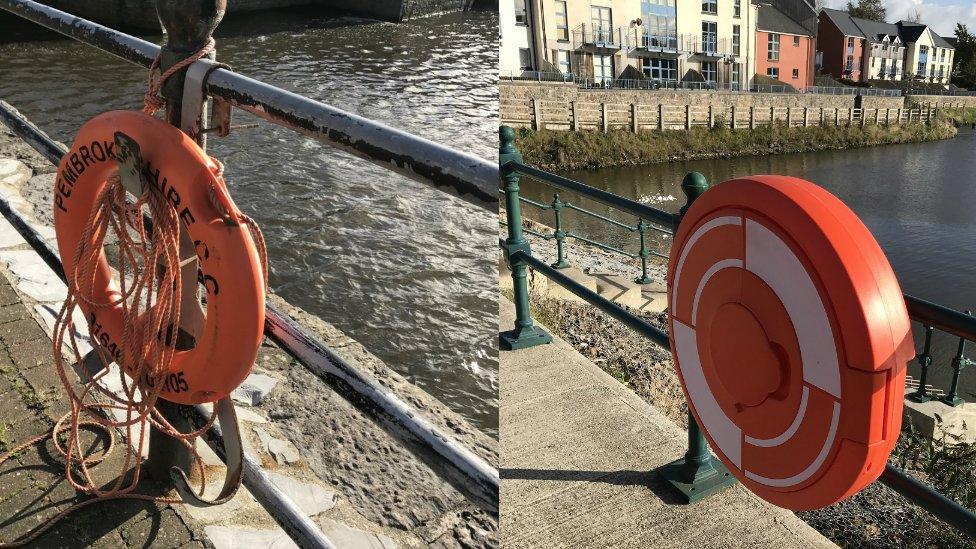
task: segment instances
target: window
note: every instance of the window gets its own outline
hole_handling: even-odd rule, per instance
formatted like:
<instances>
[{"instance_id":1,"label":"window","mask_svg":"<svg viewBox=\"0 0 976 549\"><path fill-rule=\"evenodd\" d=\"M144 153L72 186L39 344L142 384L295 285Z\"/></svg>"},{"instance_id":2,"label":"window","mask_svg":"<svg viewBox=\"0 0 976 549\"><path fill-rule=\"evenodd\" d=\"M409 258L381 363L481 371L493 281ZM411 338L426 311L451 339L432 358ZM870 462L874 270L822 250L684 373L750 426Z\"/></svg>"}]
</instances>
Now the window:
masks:
<instances>
[{"instance_id":1,"label":"window","mask_svg":"<svg viewBox=\"0 0 976 549\"><path fill-rule=\"evenodd\" d=\"M793 36L793 46L795 47L799 47L800 45L800 36Z\"/></svg>"},{"instance_id":2,"label":"window","mask_svg":"<svg viewBox=\"0 0 976 549\"><path fill-rule=\"evenodd\" d=\"M919 60L918 64L917 73L919 76L924 77L926 72L927 59L928 53L928 47L923 45L924 46L919 46Z\"/></svg>"},{"instance_id":3,"label":"window","mask_svg":"<svg viewBox=\"0 0 976 549\"><path fill-rule=\"evenodd\" d=\"M677 80L677 60L673 59L645 58L644 60L643 71L646 76L653 79L664 80Z\"/></svg>"},{"instance_id":4,"label":"window","mask_svg":"<svg viewBox=\"0 0 976 549\"><path fill-rule=\"evenodd\" d=\"M944 78L944 73L945 67L940 65L941 66L939 66L938 77L940 80Z\"/></svg>"},{"instance_id":5,"label":"window","mask_svg":"<svg viewBox=\"0 0 976 549\"><path fill-rule=\"evenodd\" d=\"M673 16L651 15L645 13L643 20L643 24L645 32L641 45L645 47L661 47L675 49L677 48L677 39L675 25L675 19Z\"/></svg>"},{"instance_id":6,"label":"window","mask_svg":"<svg viewBox=\"0 0 976 549\"><path fill-rule=\"evenodd\" d=\"M717 66L716 62L704 62L701 64L702 70L702 74L706 81L710 83L715 83L717 76Z\"/></svg>"},{"instance_id":7,"label":"window","mask_svg":"<svg viewBox=\"0 0 976 549\"><path fill-rule=\"evenodd\" d=\"M532 70L531 53L528 48L519 48L520 66L521 70Z\"/></svg>"},{"instance_id":8,"label":"window","mask_svg":"<svg viewBox=\"0 0 976 549\"><path fill-rule=\"evenodd\" d=\"M847 56L846 65L846 72L851 73L853 72L853 58L852 54Z\"/></svg>"},{"instance_id":9,"label":"window","mask_svg":"<svg viewBox=\"0 0 976 549\"><path fill-rule=\"evenodd\" d=\"M702 0L702 12L708 14L717 14L717 0Z\"/></svg>"},{"instance_id":10,"label":"window","mask_svg":"<svg viewBox=\"0 0 976 549\"><path fill-rule=\"evenodd\" d=\"M799 79L799 69L795 68L793 69L792 70L792 78L795 79Z\"/></svg>"},{"instance_id":11,"label":"window","mask_svg":"<svg viewBox=\"0 0 976 549\"><path fill-rule=\"evenodd\" d=\"M942 49L941 52L941 58L940 58L942 62L945 62L946 58L946 54L947 50L946 49Z\"/></svg>"},{"instance_id":12,"label":"window","mask_svg":"<svg viewBox=\"0 0 976 549\"><path fill-rule=\"evenodd\" d=\"M740 56L741 46L741 36L740 25L733 25L732 42L732 54L736 56Z\"/></svg>"},{"instance_id":13,"label":"window","mask_svg":"<svg viewBox=\"0 0 976 549\"><path fill-rule=\"evenodd\" d=\"M734 0L733 7L733 16L737 18L741 17L741 0Z\"/></svg>"},{"instance_id":14,"label":"window","mask_svg":"<svg viewBox=\"0 0 976 549\"><path fill-rule=\"evenodd\" d=\"M741 86L741 63L733 63L731 69L731 86L733 90L738 90Z\"/></svg>"},{"instance_id":15,"label":"window","mask_svg":"<svg viewBox=\"0 0 976 549\"><path fill-rule=\"evenodd\" d=\"M887 58L881 58L880 74L883 79L885 76L886 70L886 66Z\"/></svg>"},{"instance_id":16,"label":"window","mask_svg":"<svg viewBox=\"0 0 976 549\"><path fill-rule=\"evenodd\" d=\"M567 2L564 0L558 0L555 2L556 10L555 14L556 18L556 34L557 40L565 42L569 40L569 29L567 11Z\"/></svg>"},{"instance_id":17,"label":"window","mask_svg":"<svg viewBox=\"0 0 976 549\"><path fill-rule=\"evenodd\" d=\"M711 52L713 53L717 51L717 23L713 22L702 22L702 51L707 52Z\"/></svg>"},{"instance_id":18,"label":"window","mask_svg":"<svg viewBox=\"0 0 976 549\"><path fill-rule=\"evenodd\" d=\"M554 50L554 56L557 61L560 72L567 74L572 73L571 62L571 52L566 50Z\"/></svg>"},{"instance_id":19,"label":"window","mask_svg":"<svg viewBox=\"0 0 976 549\"><path fill-rule=\"evenodd\" d=\"M595 81L601 84L611 83L615 75L613 59L613 56L609 55L593 55L594 77Z\"/></svg>"},{"instance_id":20,"label":"window","mask_svg":"<svg viewBox=\"0 0 976 549\"><path fill-rule=\"evenodd\" d=\"M592 26L594 34L594 42L613 43L612 36L612 22L611 11L610 7L591 6L591 14Z\"/></svg>"},{"instance_id":21,"label":"window","mask_svg":"<svg viewBox=\"0 0 976 549\"><path fill-rule=\"evenodd\" d=\"M768 54L767 59L771 61L778 61L779 57L780 35L770 33L768 36Z\"/></svg>"},{"instance_id":22,"label":"window","mask_svg":"<svg viewBox=\"0 0 976 549\"><path fill-rule=\"evenodd\" d=\"M854 54L853 53L854 47L854 38L849 36L847 45L848 51L846 52L850 55Z\"/></svg>"},{"instance_id":23,"label":"window","mask_svg":"<svg viewBox=\"0 0 976 549\"><path fill-rule=\"evenodd\" d=\"M936 68L935 64L933 64L929 66L929 76L934 79L935 75L935 68Z\"/></svg>"},{"instance_id":24,"label":"window","mask_svg":"<svg viewBox=\"0 0 976 549\"><path fill-rule=\"evenodd\" d=\"M767 76L775 79L779 79L779 68L777 67L768 67L767 70Z\"/></svg>"},{"instance_id":25,"label":"window","mask_svg":"<svg viewBox=\"0 0 976 549\"><path fill-rule=\"evenodd\" d=\"M527 19L526 0L514 0L516 24L524 26L527 25Z\"/></svg>"}]
</instances>

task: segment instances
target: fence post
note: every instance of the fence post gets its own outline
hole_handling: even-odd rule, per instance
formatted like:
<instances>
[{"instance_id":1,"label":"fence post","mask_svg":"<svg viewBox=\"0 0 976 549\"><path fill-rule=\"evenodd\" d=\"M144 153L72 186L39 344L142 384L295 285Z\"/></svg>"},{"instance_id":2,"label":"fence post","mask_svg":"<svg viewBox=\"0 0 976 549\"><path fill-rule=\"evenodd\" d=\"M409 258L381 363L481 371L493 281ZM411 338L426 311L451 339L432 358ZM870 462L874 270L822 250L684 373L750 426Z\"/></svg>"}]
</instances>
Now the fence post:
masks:
<instances>
[{"instance_id":1,"label":"fence post","mask_svg":"<svg viewBox=\"0 0 976 549\"><path fill-rule=\"evenodd\" d=\"M859 110L860 120L860 126L862 129L865 125L866 121L865 122L866 116L866 110L862 106Z\"/></svg>"},{"instance_id":2,"label":"fence post","mask_svg":"<svg viewBox=\"0 0 976 549\"><path fill-rule=\"evenodd\" d=\"M901 124L903 108L898 108L897 111L897 116L896 125L900 125Z\"/></svg>"},{"instance_id":3,"label":"fence post","mask_svg":"<svg viewBox=\"0 0 976 549\"><path fill-rule=\"evenodd\" d=\"M730 128L734 130L734 128L735 130L737 125L736 112L736 107L735 105L731 105L730 124Z\"/></svg>"},{"instance_id":4,"label":"fence post","mask_svg":"<svg viewBox=\"0 0 976 549\"><path fill-rule=\"evenodd\" d=\"M839 108L835 108L835 118L834 125L839 127L840 123L840 113L839 115L840 110Z\"/></svg>"},{"instance_id":5,"label":"fence post","mask_svg":"<svg viewBox=\"0 0 976 549\"><path fill-rule=\"evenodd\" d=\"M693 503L719 492L735 483L735 478L729 474L725 466L711 454L703 434L693 415L689 410L688 448L683 458L665 465L660 471L660 476L680 493L686 503ZM675 229L676 231L681 219L695 200L708 189L707 181L701 173L691 172L683 179L681 187L688 200L676 217Z\"/></svg>"},{"instance_id":6,"label":"fence post","mask_svg":"<svg viewBox=\"0 0 976 549\"><path fill-rule=\"evenodd\" d=\"M685 130L691 130L691 105L689 104L685 106Z\"/></svg>"},{"instance_id":7,"label":"fence post","mask_svg":"<svg viewBox=\"0 0 976 549\"><path fill-rule=\"evenodd\" d=\"M539 100L535 98L531 99L532 103L533 117L533 129L538 131L542 129L543 124L540 111Z\"/></svg>"},{"instance_id":8,"label":"fence post","mask_svg":"<svg viewBox=\"0 0 976 549\"><path fill-rule=\"evenodd\" d=\"M772 127L774 123L775 119L775 107L770 107L770 117L769 126Z\"/></svg>"},{"instance_id":9,"label":"fence post","mask_svg":"<svg viewBox=\"0 0 976 549\"><path fill-rule=\"evenodd\" d=\"M960 336L957 350L957 354L952 360L952 365L953 373L949 391L946 395L939 400L948 405L955 407L965 403L965 400L958 396L958 384L961 372L970 362L964 355L965 352L966 340ZM964 312L970 316L972 312L968 310Z\"/></svg>"},{"instance_id":10,"label":"fence post","mask_svg":"<svg viewBox=\"0 0 976 549\"><path fill-rule=\"evenodd\" d=\"M803 127L807 127L809 124L809 107L804 107L803 116Z\"/></svg>"},{"instance_id":11,"label":"fence post","mask_svg":"<svg viewBox=\"0 0 976 549\"><path fill-rule=\"evenodd\" d=\"M792 127L792 108L788 106L787 109L786 118L786 122L788 127Z\"/></svg>"},{"instance_id":12,"label":"fence post","mask_svg":"<svg viewBox=\"0 0 976 549\"><path fill-rule=\"evenodd\" d=\"M162 27L168 36L160 51L160 70L164 71L189 57L207 43L224 15L219 0L198 0L194 2L184 2L177 5L156 0L156 7ZM148 474L164 486L171 486L172 468L179 468L192 477L197 477L189 450L178 440L152 426L149 433L148 453L145 469ZM181 127L183 103L183 91L187 69L183 68L167 79L160 90L166 104L166 120L171 126ZM159 398L154 408L178 431L185 433L191 432L197 428L191 420L193 412L180 405ZM182 281L184 292L196 291L196 269L184 271ZM196 256L192 249L187 252L181 244L179 252L180 258ZM205 133L197 138L197 143L205 150L206 146ZM181 324L188 319L191 307L182 307L188 314L179 316ZM206 121L204 106L199 114ZM208 58L213 59L216 55L210 54Z\"/></svg>"},{"instance_id":13,"label":"fence post","mask_svg":"<svg viewBox=\"0 0 976 549\"><path fill-rule=\"evenodd\" d=\"M514 145L515 132L509 126L501 126L499 131L500 143L499 155L500 173L504 185L506 214L508 237L505 242L504 252L512 273L516 317L514 329L499 334L499 345L501 350L514 350L527 348L552 342L551 336L541 328L534 325L529 308L529 296L527 276L528 267L521 254L531 254L530 245L523 237L519 195L519 175L508 163L522 163L522 157Z\"/></svg>"},{"instance_id":14,"label":"fence post","mask_svg":"<svg viewBox=\"0 0 976 549\"><path fill-rule=\"evenodd\" d=\"M658 108L658 129L663 131L665 127L664 110L664 105L659 103Z\"/></svg>"},{"instance_id":15,"label":"fence post","mask_svg":"<svg viewBox=\"0 0 976 549\"><path fill-rule=\"evenodd\" d=\"M749 125L750 129L755 129L755 108L754 106L750 106L750 116Z\"/></svg>"},{"instance_id":16,"label":"fence post","mask_svg":"<svg viewBox=\"0 0 976 549\"><path fill-rule=\"evenodd\" d=\"M920 371L919 388L907 397L912 401L920 403L929 401L931 398L927 393L926 385L928 370L932 362L932 357L930 352L933 330L933 326L924 326L925 330L925 338L922 353L918 355L916 359L920 367Z\"/></svg>"},{"instance_id":17,"label":"fence post","mask_svg":"<svg viewBox=\"0 0 976 549\"><path fill-rule=\"evenodd\" d=\"M874 122L876 126L881 124L880 123L880 108L876 108L875 111L875 120Z\"/></svg>"},{"instance_id":18,"label":"fence post","mask_svg":"<svg viewBox=\"0 0 976 549\"><path fill-rule=\"evenodd\" d=\"M631 107L632 129L633 133L638 133L638 105L632 102Z\"/></svg>"},{"instance_id":19,"label":"fence post","mask_svg":"<svg viewBox=\"0 0 976 549\"><path fill-rule=\"evenodd\" d=\"M825 107L820 107L819 110L820 110L819 117L819 126L824 126L825 118Z\"/></svg>"},{"instance_id":20,"label":"fence post","mask_svg":"<svg viewBox=\"0 0 976 549\"><path fill-rule=\"evenodd\" d=\"M557 261L550 266L559 269L570 267L569 263L565 257L565 241L567 233L562 230L561 215L561 211L567 203L561 201L557 192L552 203L552 208L554 213L555 223L555 231L554 235L557 247Z\"/></svg>"},{"instance_id":21,"label":"fence post","mask_svg":"<svg viewBox=\"0 0 976 549\"><path fill-rule=\"evenodd\" d=\"M602 102L601 105L602 130L604 133L608 132L609 127L608 114L608 110L606 102Z\"/></svg>"},{"instance_id":22,"label":"fence post","mask_svg":"<svg viewBox=\"0 0 976 549\"><path fill-rule=\"evenodd\" d=\"M709 105L708 110L708 126L710 129L714 127L715 124L714 109L712 105Z\"/></svg>"},{"instance_id":23,"label":"fence post","mask_svg":"<svg viewBox=\"0 0 976 549\"><path fill-rule=\"evenodd\" d=\"M571 111L571 126L573 131L579 131L579 121L577 107L577 101L570 101Z\"/></svg>"},{"instance_id":24,"label":"fence post","mask_svg":"<svg viewBox=\"0 0 976 549\"><path fill-rule=\"evenodd\" d=\"M637 231L639 235L640 243L639 255L641 262L641 267L642 271L641 275L635 279L635 282L639 284L648 284L652 282L652 280L649 276L647 267L650 254L647 248L646 237L646 230L652 226L644 222L643 218L639 218L637 227Z\"/></svg>"},{"instance_id":25,"label":"fence post","mask_svg":"<svg viewBox=\"0 0 976 549\"><path fill-rule=\"evenodd\" d=\"M848 127L852 126L853 125L854 115L854 109L853 107L848 109Z\"/></svg>"}]
</instances>

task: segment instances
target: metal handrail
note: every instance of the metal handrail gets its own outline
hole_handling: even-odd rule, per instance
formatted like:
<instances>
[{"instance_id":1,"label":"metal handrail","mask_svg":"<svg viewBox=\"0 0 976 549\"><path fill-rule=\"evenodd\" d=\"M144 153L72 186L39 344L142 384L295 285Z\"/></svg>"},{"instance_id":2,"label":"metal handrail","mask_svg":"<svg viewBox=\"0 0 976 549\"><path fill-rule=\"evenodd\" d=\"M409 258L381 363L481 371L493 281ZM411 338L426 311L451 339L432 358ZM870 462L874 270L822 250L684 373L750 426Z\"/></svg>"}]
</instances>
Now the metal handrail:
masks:
<instances>
[{"instance_id":1,"label":"metal handrail","mask_svg":"<svg viewBox=\"0 0 976 549\"><path fill-rule=\"evenodd\" d=\"M447 190L465 200L489 211L497 211L497 195L498 167L492 162L454 149L259 81L224 68L217 68L210 74L206 87L208 94L227 100L234 106L254 115L318 140L338 149L441 190ZM0 8L59 33L131 62L148 68L160 52L159 46L138 38L75 16L31 0L0 0Z\"/></svg>"},{"instance_id":2,"label":"metal handrail","mask_svg":"<svg viewBox=\"0 0 976 549\"><path fill-rule=\"evenodd\" d=\"M544 342L528 311L528 289L526 283L526 269L530 267L665 349L670 349L670 338L661 330L579 283L532 255L530 247L521 236L520 210L518 206L519 174L525 174L581 193L626 211L643 210L646 206L619 196L524 165L514 143L514 130L503 126L501 130L500 169L506 193L506 208L510 220L519 222L509 224L509 239L499 239L499 245L505 254L512 269L516 304L516 330L505 334L507 343L512 350L537 344L531 341L519 346L517 338L523 336ZM886 465L878 480L911 501L929 511L971 538L976 539L976 514L941 494L890 464ZM920 322L929 323L967 340L976 341L976 319L967 315L908 295L904 295L909 315ZM689 413L689 449L684 462L693 464L695 472L715 459L707 449L703 436L693 416ZM692 182L685 191L689 198L686 209L704 188L694 188L695 178L685 178ZM670 217L672 229L677 226L680 215ZM703 184L705 179L698 174Z\"/></svg>"}]
</instances>

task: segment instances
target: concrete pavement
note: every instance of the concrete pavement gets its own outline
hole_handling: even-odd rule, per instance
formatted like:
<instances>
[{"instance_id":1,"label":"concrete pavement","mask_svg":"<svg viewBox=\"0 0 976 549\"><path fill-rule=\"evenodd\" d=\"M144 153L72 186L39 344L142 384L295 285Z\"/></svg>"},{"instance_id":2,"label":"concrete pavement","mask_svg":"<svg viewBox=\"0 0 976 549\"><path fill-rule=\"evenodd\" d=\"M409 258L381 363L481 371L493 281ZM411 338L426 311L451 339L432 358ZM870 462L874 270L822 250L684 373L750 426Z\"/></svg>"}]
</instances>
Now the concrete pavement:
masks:
<instances>
[{"instance_id":1,"label":"concrete pavement","mask_svg":"<svg viewBox=\"0 0 976 549\"><path fill-rule=\"evenodd\" d=\"M680 457L686 449L686 432L556 336L552 344L519 351L500 353L500 377L501 511L499 531L503 547L653 547L657 549L695 547L827 548L836 546L790 512L761 501L739 485L694 505L682 505L653 471ZM500 298L499 330L511 329L514 319L514 306L507 298Z\"/></svg>"}]
</instances>

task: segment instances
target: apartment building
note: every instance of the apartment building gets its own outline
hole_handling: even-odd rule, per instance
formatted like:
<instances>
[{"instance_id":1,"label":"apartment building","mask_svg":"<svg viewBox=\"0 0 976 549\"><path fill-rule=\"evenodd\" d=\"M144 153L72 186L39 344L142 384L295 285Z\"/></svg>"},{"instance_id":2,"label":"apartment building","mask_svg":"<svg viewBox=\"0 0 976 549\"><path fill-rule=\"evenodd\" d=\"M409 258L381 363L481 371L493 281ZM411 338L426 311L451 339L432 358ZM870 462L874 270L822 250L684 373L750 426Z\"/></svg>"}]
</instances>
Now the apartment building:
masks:
<instances>
[{"instance_id":1,"label":"apartment building","mask_svg":"<svg viewBox=\"0 0 976 549\"><path fill-rule=\"evenodd\" d=\"M801 90L814 84L814 71L815 39L813 33L771 4L758 4L757 33L756 43L757 47L756 64L758 74L774 78Z\"/></svg>"},{"instance_id":2,"label":"apartment building","mask_svg":"<svg viewBox=\"0 0 976 549\"><path fill-rule=\"evenodd\" d=\"M891 23L883 23L852 17L846 12L823 8L819 17L817 46L822 55L822 69L829 74L862 82L877 80L904 80L911 78L941 84L948 84L954 55L954 47L925 24L902 21Z\"/></svg>"},{"instance_id":3,"label":"apartment building","mask_svg":"<svg viewBox=\"0 0 976 549\"><path fill-rule=\"evenodd\" d=\"M598 83L639 74L665 82L706 82L724 87L747 89L755 72L756 30L757 7L748 0L501 0L502 24L501 66L503 71L526 70L550 70L574 74Z\"/></svg>"}]
</instances>

